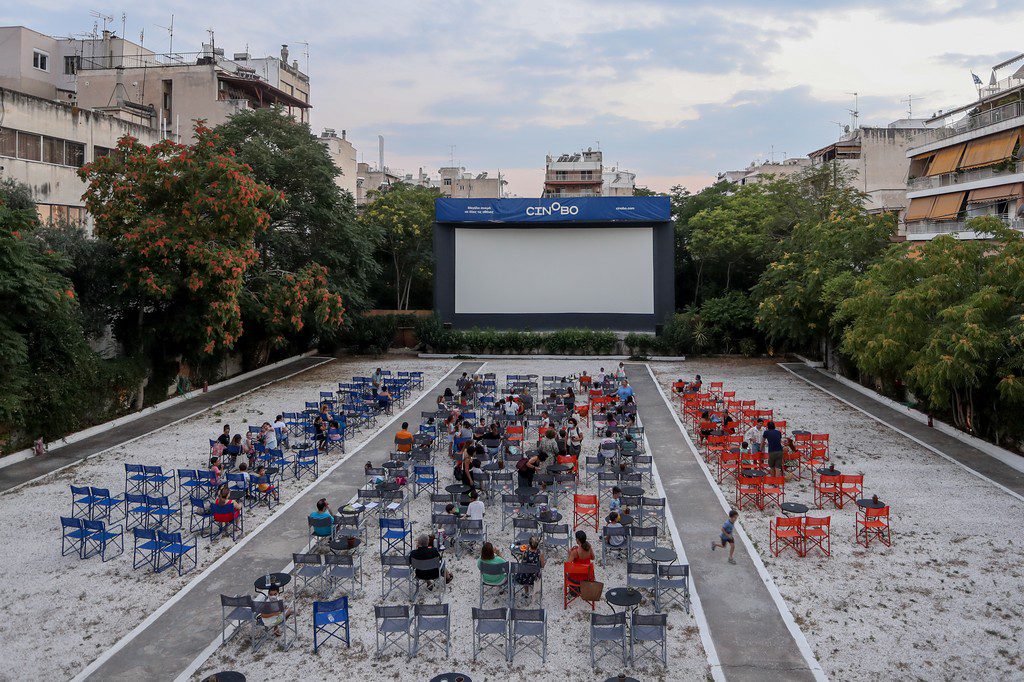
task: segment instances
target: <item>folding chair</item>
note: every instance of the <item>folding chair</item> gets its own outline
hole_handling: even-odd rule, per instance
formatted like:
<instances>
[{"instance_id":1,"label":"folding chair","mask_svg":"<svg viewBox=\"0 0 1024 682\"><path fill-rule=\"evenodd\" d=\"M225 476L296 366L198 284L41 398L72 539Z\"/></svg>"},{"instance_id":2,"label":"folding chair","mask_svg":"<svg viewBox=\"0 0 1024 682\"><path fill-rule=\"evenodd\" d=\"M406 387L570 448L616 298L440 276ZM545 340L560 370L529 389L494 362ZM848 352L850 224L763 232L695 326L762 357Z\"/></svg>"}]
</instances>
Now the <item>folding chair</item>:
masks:
<instances>
[{"instance_id":1,"label":"folding chair","mask_svg":"<svg viewBox=\"0 0 1024 682\"><path fill-rule=\"evenodd\" d=\"M404 591L407 599L412 599L414 587L414 578L408 557L404 555L382 555L380 558L382 566L381 579L381 600L386 600L395 589Z\"/></svg>"},{"instance_id":2,"label":"folding chair","mask_svg":"<svg viewBox=\"0 0 1024 682\"><path fill-rule=\"evenodd\" d=\"M761 490L761 478L738 475L736 479L735 492L735 508L742 510L747 502L753 503L756 508L763 509Z\"/></svg>"},{"instance_id":3,"label":"folding chair","mask_svg":"<svg viewBox=\"0 0 1024 682\"><path fill-rule=\"evenodd\" d=\"M774 556L778 557L782 551L788 548L794 550L798 556L804 556L804 549L802 527L804 521L800 518L777 517L770 522L769 535L770 550Z\"/></svg>"},{"instance_id":4,"label":"folding chair","mask_svg":"<svg viewBox=\"0 0 1024 682\"><path fill-rule=\"evenodd\" d=\"M325 452L327 454L337 451L344 455L345 451L345 432L340 428L329 428L326 434L326 438L324 442Z\"/></svg>"},{"instance_id":5,"label":"folding chair","mask_svg":"<svg viewBox=\"0 0 1024 682\"><path fill-rule=\"evenodd\" d=\"M296 593L311 586L314 592L325 592L325 573L322 555L314 553L292 553L293 561L292 577L296 579ZM301 585L298 584L301 579Z\"/></svg>"},{"instance_id":6,"label":"folding chair","mask_svg":"<svg viewBox=\"0 0 1024 682\"><path fill-rule=\"evenodd\" d=\"M350 616L347 596L342 596L332 601L313 601L313 627L314 655L318 652L319 645L332 638L344 642L346 647L350 647Z\"/></svg>"},{"instance_id":7,"label":"folding chair","mask_svg":"<svg viewBox=\"0 0 1024 682\"><path fill-rule=\"evenodd\" d=\"M589 525L593 525L595 532L599 529L599 511L600 509L598 496L594 495L583 495L577 494L573 496L574 506L574 519L573 530L578 529L581 524Z\"/></svg>"},{"instance_id":8,"label":"folding chair","mask_svg":"<svg viewBox=\"0 0 1024 682\"><path fill-rule=\"evenodd\" d=\"M822 475L813 481L815 506L820 509L823 509L826 502L830 502L838 509L842 507L841 484L841 475Z\"/></svg>"},{"instance_id":9,"label":"folding chair","mask_svg":"<svg viewBox=\"0 0 1024 682\"><path fill-rule=\"evenodd\" d=\"M82 550L82 558L88 558L98 553L101 557L101 561L105 562L108 558L106 554L108 546L116 547L118 552L109 558L116 557L123 553L123 529L122 525L108 526L102 520L83 519L83 528L86 533Z\"/></svg>"},{"instance_id":10,"label":"folding chair","mask_svg":"<svg viewBox=\"0 0 1024 682\"><path fill-rule=\"evenodd\" d=\"M147 491L151 494L154 493L156 497L161 497L165 495L164 489L167 483L173 481L175 477L164 474L163 470L161 466L155 466L143 465L142 469L146 479L145 482Z\"/></svg>"},{"instance_id":11,"label":"folding chair","mask_svg":"<svg viewBox=\"0 0 1024 682\"><path fill-rule=\"evenodd\" d=\"M859 499L863 497L863 474L852 475L844 474L840 476L840 486L838 499L840 503L840 508L844 505L846 500L854 503Z\"/></svg>"},{"instance_id":12,"label":"folding chair","mask_svg":"<svg viewBox=\"0 0 1024 682\"><path fill-rule=\"evenodd\" d=\"M156 529L132 528L133 536L133 569L137 569L142 565L147 563L155 573L157 569L160 544L157 538Z\"/></svg>"},{"instance_id":13,"label":"folding chair","mask_svg":"<svg viewBox=\"0 0 1024 682\"><path fill-rule=\"evenodd\" d=\"M501 649L502 657L507 660L509 652L509 631L508 612L507 608L484 609L472 607L473 633L472 649L474 663L480 653L489 648Z\"/></svg>"},{"instance_id":14,"label":"folding chair","mask_svg":"<svg viewBox=\"0 0 1024 682\"><path fill-rule=\"evenodd\" d=\"M633 525L628 528L628 534L627 561L632 561L636 560L640 553L648 549L653 549L658 546L658 528L655 526L641 526Z\"/></svg>"},{"instance_id":15,"label":"folding chair","mask_svg":"<svg viewBox=\"0 0 1024 682\"><path fill-rule=\"evenodd\" d=\"M626 615L624 611L611 614L604 614L592 613L590 629L590 655L592 668L596 668L597 662L609 654L620 656L622 665L627 665ZM597 649L603 649L602 653L598 656Z\"/></svg>"},{"instance_id":16,"label":"folding chair","mask_svg":"<svg viewBox=\"0 0 1024 682\"><path fill-rule=\"evenodd\" d=\"M266 641L270 640L274 629L279 627L282 631L282 638L276 638L284 650L290 649L297 637L297 624L294 613L289 616L284 615L285 605L284 600L279 598L271 598L261 601L255 601L257 616L254 620L255 624L254 629L256 634L252 647L253 652L258 651Z\"/></svg>"},{"instance_id":17,"label":"folding chair","mask_svg":"<svg viewBox=\"0 0 1024 682\"><path fill-rule=\"evenodd\" d=\"M170 498L166 496L145 496L146 504L149 508L149 517L151 522L155 521L155 525L166 530L175 530L182 528L181 507L173 506L170 502Z\"/></svg>"},{"instance_id":18,"label":"folding chair","mask_svg":"<svg viewBox=\"0 0 1024 682\"><path fill-rule=\"evenodd\" d=\"M406 639L405 652L408 659L412 654L412 636L410 629L412 622L409 608L406 604L398 606L375 606L374 611L376 626L376 657L381 658L384 652L390 647L397 647L400 651L402 638Z\"/></svg>"},{"instance_id":19,"label":"folding chair","mask_svg":"<svg viewBox=\"0 0 1024 682\"><path fill-rule=\"evenodd\" d=\"M685 611L689 614L691 605L689 583L689 564L673 564L665 565L658 565L658 572L655 599L655 608L660 611L666 604L677 603L682 605Z\"/></svg>"},{"instance_id":20,"label":"folding chair","mask_svg":"<svg viewBox=\"0 0 1024 682\"><path fill-rule=\"evenodd\" d=\"M382 556L396 551L402 554L407 554L412 549L411 545L413 522L406 522L404 518L379 518L379 552Z\"/></svg>"},{"instance_id":21,"label":"folding chair","mask_svg":"<svg viewBox=\"0 0 1024 682\"><path fill-rule=\"evenodd\" d=\"M442 601L446 593L446 586L447 582L445 578L446 569L444 560L441 556L431 559L420 559L410 558L410 564L413 572L414 584L413 600L419 594L420 584L423 582L432 582L434 588L433 592L438 596L438 600ZM439 578L428 581L418 577L419 571L437 571Z\"/></svg>"},{"instance_id":22,"label":"folding chair","mask_svg":"<svg viewBox=\"0 0 1024 682\"><path fill-rule=\"evenodd\" d=\"M635 611L631 613L629 655L632 665L636 665L638 660L646 654L659 658L663 667L667 667L667 615L662 613L650 614L641 614Z\"/></svg>"},{"instance_id":23,"label":"folding chair","mask_svg":"<svg viewBox=\"0 0 1024 682\"><path fill-rule=\"evenodd\" d=\"M316 549L328 544L333 539L334 531L334 521L330 518L321 518L310 516L307 519L308 530L311 548Z\"/></svg>"},{"instance_id":24,"label":"folding chair","mask_svg":"<svg viewBox=\"0 0 1024 682\"><path fill-rule=\"evenodd\" d=\"M645 496L641 498L641 504L639 510L639 515L640 525L647 527L653 522L656 527L663 531L667 532L666 498L645 497Z\"/></svg>"},{"instance_id":25,"label":"folding chair","mask_svg":"<svg viewBox=\"0 0 1024 682\"><path fill-rule=\"evenodd\" d=\"M626 574L627 578L627 587L633 588L639 590L644 589L649 590L653 601L656 605L657 585L657 576L656 565L650 562L636 562L628 561Z\"/></svg>"},{"instance_id":26,"label":"folding chair","mask_svg":"<svg viewBox=\"0 0 1024 682\"><path fill-rule=\"evenodd\" d=\"M319 451L314 448L309 450L300 450L297 455L294 464L294 476L296 480L301 479L302 475L308 473L312 474L313 479L318 478L319 470Z\"/></svg>"},{"instance_id":27,"label":"folding chair","mask_svg":"<svg viewBox=\"0 0 1024 682\"><path fill-rule=\"evenodd\" d=\"M421 638L424 644L434 644L439 648L443 648L446 659L450 654L450 620L449 605L445 603L438 604L418 604L414 606L414 634L412 656L417 656L421 649Z\"/></svg>"},{"instance_id":28,"label":"folding chair","mask_svg":"<svg viewBox=\"0 0 1024 682\"><path fill-rule=\"evenodd\" d=\"M584 461L584 477L586 481L593 481L600 473L604 471L603 463L600 458L593 456L585 456Z\"/></svg>"},{"instance_id":29,"label":"folding chair","mask_svg":"<svg viewBox=\"0 0 1024 682\"><path fill-rule=\"evenodd\" d=\"M211 509L212 517L209 538L211 542L225 533L229 535L234 542L238 535L244 535L244 510L236 509L233 504L220 505L215 503Z\"/></svg>"},{"instance_id":30,"label":"folding chair","mask_svg":"<svg viewBox=\"0 0 1024 682\"><path fill-rule=\"evenodd\" d=\"M564 547L567 556L572 541L570 535L568 524L548 523L542 524L542 545L547 548Z\"/></svg>"},{"instance_id":31,"label":"folding chair","mask_svg":"<svg viewBox=\"0 0 1024 682\"><path fill-rule=\"evenodd\" d=\"M520 509L524 506L522 501L518 495L514 493L503 493L501 498L502 512L502 531L508 526L508 523L518 517Z\"/></svg>"},{"instance_id":32,"label":"folding chair","mask_svg":"<svg viewBox=\"0 0 1024 682\"><path fill-rule=\"evenodd\" d=\"M539 564L510 563L509 600L511 608L516 609L517 599L521 594L527 604L532 600L532 596L527 594L527 588L532 588L532 594L537 594L537 605L543 605L543 572ZM532 582L526 577L532 575ZM523 578L522 583L519 578Z\"/></svg>"},{"instance_id":33,"label":"folding chair","mask_svg":"<svg viewBox=\"0 0 1024 682\"><path fill-rule=\"evenodd\" d=\"M537 609L520 609L512 608L510 615L510 644L508 652L508 662L513 662L517 653L528 650L533 651L541 657L542 663L546 664L547 644L546 612L543 608Z\"/></svg>"},{"instance_id":34,"label":"folding chair","mask_svg":"<svg viewBox=\"0 0 1024 682\"><path fill-rule=\"evenodd\" d=\"M830 557L830 516L822 518L812 517L803 517L803 523L804 555L806 556L812 548L818 547L826 557Z\"/></svg>"},{"instance_id":35,"label":"folding chair","mask_svg":"<svg viewBox=\"0 0 1024 682\"><path fill-rule=\"evenodd\" d=\"M566 609L568 605L578 598L582 598L582 587L584 582L590 581L594 581L594 568L592 563L582 564L567 562L563 564L563 608ZM592 609L596 608L596 600L585 600L590 602Z\"/></svg>"},{"instance_id":36,"label":"folding chair","mask_svg":"<svg viewBox=\"0 0 1024 682\"><path fill-rule=\"evenodd\" d=\"M169 532L157 529L157 539L159 543L157 573L172 567L176 568L179 576L190 570L198 567L198 550L195 544L184 544L182 532ZM186 562L190 555L193 560L192 565L186 568Z\"/></svg>"},{"instance_id":37,"label":"folding chair","mask_svg":"<svg viewBox=\"0 0 1024 682\"><path fill-rule=\"evenodd\" d=\"M346 596L356 597L362 588L362 574L361 555L357 554L349 555L328 554L323 557L325 562L324 571L325 591L331 595L339 585L348 585Z\"/></svg>"},{"instance_id":38,"label":"folding chair","mask_svg":"<svg viewBox=\"0 0 1024 682\"><path fill-rule=\"evenodd\" d=\"M490 591L500 593L505 591L509 586L510 564L507 562L496 563L492 564L488 563L482 563L478 561L478 567L480 575L479 584L479 607L483 609L485 598L485 592ZM491 576L492 580L497 578L497 582L488 582L484 580L486 576Z\"/></svg>"},{"instance_id":39,"label":"folding chair","mask_svg":"<svg viewBox=\"0 0 1024 682\"><path fill-rule=\"evenodd\" d=\"M437 489L437 477L435 467L431 465L417 465L413 467L413 494L414 498L418 496L419 492L426 491L432 493L436 493Z\"/></svg>"},{"instance_id":40,"label":"folding chair","mask_svg":"<svg viewBox=\"0 0 1024 682\"><path fill-rule=\"evenodd\" d=\"M141 527L148 528L150 525L150 515L151 509L147 501L147 496L139 493L125 493L126 509L126 519L125 523L127 528Z\"/></svg>"},{"instance_id":41,"label":"folding chair","mask_svg":"<svg viewBox=\"0 0 1024 682\"><path fill-rule=\"evenodd\" d=\"M629 532L626 527L610 527L606 525L602 529L602 542L601 563L602 567L606 566L607 553L611 552L615 552L621 555L625 553L628 558L629 552ZM618 538L621 544L616 545L612 544L612 538Z\"/></svg>"},{"instance_id":42,"label":"folding chair","mask_svg":"<svg viewBox=\"0 0 1024 682\"><path fill-rule=\"evenodd\" d=\"M540 527L537 518L515 518L513 521L513 542L517 544L528 544L531 538L540 534Z\"/></svg>"},{"instance_id":43,"label":"folding chair","mask_svg":"<svg viewBox=\"0 0 1024 682\"><path fill-rule=\"evenodd\" d=\"M72 505L71 516L76 518L89 519L93 519L93 507L95 500L88 486L80 486L70 485L72 500Z\"/></svg>"},{"instance_id":44,"label":"folding chair","mask_svg":"<svg viewBox=\"0 0 1024 682\"><path fill-rule=\"evenodd\" d=\"M61 539L62 549L62 556L66 556L73 552L83 559L84 552L84 540L88 533L84 527L84 519L72 517L61 517L62 534Z\"/></svg>"},{"instance_id":45,"label":"folding chair","mask_svg":"<svg viewBox=\"0 0 1024 682\"><path fill-rule=\"evenodd\" d=\"M891 531L889 521L890 511L889 506L878 509L867 508L857 511L855 533L855 541L867 548L872 540L878 540L887 546L891 546Z\"/></svg>"},{"instance_id":46,"label":"folding chair","mask_svg":"<svg viewBox=\"0 0 1024 682\"><path fill-rule=\"evenodd\" d=\"M772 504L781 507L781 504L785 502L785 476L766 476L762 478L762 508Z\"/></svg>"},{"instance_id":47,"label":"folding chair","mask_svg":"<svg viewBox=\"0 0 1024 682\"><path fill-rule=\"evenodd\" d=\"M112 523L120 520L125 522L125 499L112 496L108 488L91 487L89 488L93 503L92 508L93 518L103 520L107 523ZM114 515L116 510L120 510L120 515Z\"/></svg>"},{"instance_id":48,"label":"folding chair","mask_svg":"<svg viewBox=\"0 0 1024 682\"><path fill-rule=\"evenodd\" d=\"M513 473L509 471L496 471L491 473L489 484L489 495L510 494L514 492L515 484Z\"/></svg>"},{"instance_id":49,"label":"folding chair","mask_svg":"<svg viewBox=\"0 0 1024 682\"><path fill-rule=\"evenodd\" d=\"M144 495L148 492L147 484L148 478L143 469L142 465L125 463L125 489L127 493Z\"/></svg>"},{"instance_id":50,"label":"folding chair","mask_svg":"<svg viewBox=\"0 0 1024 682\"><path fill-rule=\"evenodd\" d=\"M230 596L221 594L220 598L222 609L222 644L227 642L227 628L229 624L233 626L232 637L244 627L249 626L251 639L254 633L253 629L255 625L255 605L250 595L240 595Z\"/></svg>"},{"instance_id":51,"label":"folding chair","mask_svg":"<svg viewBox=\"0 0 1024 682\"><path fill-rule=\"evenodd\" d=\"M458 531L455 540L455 552L456 558L460 555L460 551L467 546L472 550L474 546L478 543L482 546L487 537L485 522L483 520L463 519L458 519Z\"/></svg>"}]
</instances>

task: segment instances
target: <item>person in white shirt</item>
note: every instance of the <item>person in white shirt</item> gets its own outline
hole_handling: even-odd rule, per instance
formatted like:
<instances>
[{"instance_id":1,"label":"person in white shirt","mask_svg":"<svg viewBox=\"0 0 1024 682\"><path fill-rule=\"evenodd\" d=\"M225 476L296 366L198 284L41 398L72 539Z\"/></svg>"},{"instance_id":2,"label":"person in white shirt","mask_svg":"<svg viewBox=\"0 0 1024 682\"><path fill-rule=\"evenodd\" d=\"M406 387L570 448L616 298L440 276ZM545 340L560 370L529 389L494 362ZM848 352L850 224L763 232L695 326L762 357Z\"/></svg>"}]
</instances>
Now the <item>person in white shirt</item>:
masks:
<instances>
[{"instance_id":1,"label":"person in white shirt","mask_svg":"<svg viewBox=\"0 0 1024 682\"><path fill-rule=\"evenodd\" d=\"M466 517L472 520L484 520L485 507L484 503L479 499L478 494L475 490L470 492L470 502L467 508Z\"/></svg>"},{"instance_id":2,"label":"person in white shirt","mask_svg":"<svg viewBox=\"0 0 1024 682\"><path fill-rule=\"evenodd\" d=\"M764 432L763 419L757 419L756 423L744 434L744 439L750 446L752 452L757 453L761 452L761 444Z\"/></svg>"},{"instance_id":3,"label":"person in white shirt","mask_svg":"<svg viewBox=\"0 0 1024 682\"><path fill-rule=\"evenodd\" d=\"M604 383L605 379L605 370L602 366L599 371L594 377L594 382L596 385L600 385Z\"/></svg>"},{"instance_id":4,"label":"person in white shirt","mask_svg":"<svg viewBox=\"0 0 1024 682\"><path fill-rule=\"evenodd\" d=\"M262 429L263 444L266 450L273 450L278 448L278 443L276 433L274 429L269 422L264 422Z\"/></svg>"},{"instance_id":5,"label":"person in white shirt","mask_svg":"<svg viewBox=\"0 0 1024 682\"><path fill-rule=\"evenodd\" d=\"M518 404L514 400L513 396L510 395L503 404L503 408L504 412L507 416L515 416L518 412Z\"/></svg>"},{"instance_id":6,"label":"person in white shirt","mask_svg":"<svg viewBox=\"0 0 1024 682\"><path fill-rule=\"evenodd\" d=\"M288 443L288 427L284 420L282 415L277 415L275 422L272 426L279 435L279 439L286 444Z\"/></svg>"}]
</instances>

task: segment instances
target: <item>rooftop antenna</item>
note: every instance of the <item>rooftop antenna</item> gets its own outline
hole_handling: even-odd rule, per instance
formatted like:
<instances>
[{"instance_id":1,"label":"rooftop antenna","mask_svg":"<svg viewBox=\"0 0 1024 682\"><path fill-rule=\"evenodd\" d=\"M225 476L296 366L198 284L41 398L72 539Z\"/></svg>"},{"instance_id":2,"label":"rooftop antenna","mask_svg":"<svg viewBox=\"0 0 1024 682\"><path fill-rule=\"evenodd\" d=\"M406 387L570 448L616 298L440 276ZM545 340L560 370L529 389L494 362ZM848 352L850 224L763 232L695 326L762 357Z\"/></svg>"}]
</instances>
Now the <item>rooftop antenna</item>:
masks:
<instances>
[{"instance_id":1,"label":"rooftop antenna","mask_svg":"<svg viewBox=\"0 0 1024 682\"><path fill-rule=\"evenodd\" d=\"M114 17L107 15L101 13L95 10L91 10L90 15L97 19L103 20L103 30L106 31L108 23L112 23L114 21Z\"/></svg>"},{"instance_id":2,"label":"rooftop antenna","mask_svg":"<svg viewBox=\"0 0 1024 682\"><path fill-rule=\"evenodd\" d=\"M770 163L774 164L774 144L770 145L770 153L769 157Z\"/></svg>"},{"instance_id":3,"label":"rooftop antenna","mask_svg":"<svg viewBox=\"0 0 1024 682\"><path fill-rule=\"evenodd\" d=\"M840 134L842 135L844 131L844 128L845 124L835 121L829 121L832 123L836 125L840 128Z\"/></svg>"},{"instance_id":4,"label":"rooftop antenna","mask_svg":"<svg viewBox=\"0 0 1024 682\"><path fill-rule=\"evenodd\" d=\"M303 53L305 60L305 69L304 73L309 76L309 43L305 41L292 41L293 44L303 45L304 49Z\"/></svg>"},{"instance_id":5,"label":"rooftop antenna","mask_svg":"<svg viewBox=\"0 0 1024 682\"><path fill-rule=\"evenodd\" d=\"M121 18L122 29L120 34L123 39L126 35L126 13L122 11Z\"/></svg>"},{"instance_id":6,"label":"rooftop antenna","mask_svg":"<svg viewBox=\"0 0 1024 682\"><path fill-rule=\"evenodd\" d=\"M208 32L211 48L215 48L215 33L213 27L208 27L206 30L207 34Z\"/></svg>"},{"instance_id":7,"label":"rooftop antenna","mask_svg":"<svg viewBox=\"0 0 1024 682\"><path fill-rule=\"evenodd\" d=\"M853 110L848 110L851 115L852 130L856 130L858 128L859 112L859 96L858 92L848 92L844 94L853 95L855 101Z\"/></svg>"},{"instance_id":8,"label":"rooftop antenna","mask_svg":"<svg viewBox=\"0 0 1024 682\"><path fill-rule=\"evenodd\" d=\"M450 157L450 166L455 168L455 157L454 157L456 146L454 145L449 145Z\"/></svg>"},{"instance_id":9,"label":"rooftop antenna","mask_svg":"<svg viewBox=\"0 0 1024 682\"><path fill-rule=\"evenodd\" d=\"M908 118L913 118L912 113L912 105L913 101L922 99L924 97L917 97L911 94L908 94L907 98L901 100L900 99L901 103L906 103L908 106L907 112L908 114Z\"/></svg>"},{"instance_id":10,"label":"rooftop antenna","mask_svg":"<svg viewBox=\"0 0 1024 682\"><path fill-rule=\"evenodd\" d=\"M171 20L169 26L165 26L157 25L157 27L168 31L169 36L169 40L168 55L173 54L173 46L174 24L174 15L172 12L171 16Z\"/></svg>"},{"instance_id":11,"label":"rooftop antenna","mask_svg":"<svg viewBox=\"0 0 1024 682\"><path fill-rule=\"evenodd\" d=\"M139 43L141 47L144 43L144 28L142 28L141 30L140 28L139 39Z\"/></svg>"}]
</instances>

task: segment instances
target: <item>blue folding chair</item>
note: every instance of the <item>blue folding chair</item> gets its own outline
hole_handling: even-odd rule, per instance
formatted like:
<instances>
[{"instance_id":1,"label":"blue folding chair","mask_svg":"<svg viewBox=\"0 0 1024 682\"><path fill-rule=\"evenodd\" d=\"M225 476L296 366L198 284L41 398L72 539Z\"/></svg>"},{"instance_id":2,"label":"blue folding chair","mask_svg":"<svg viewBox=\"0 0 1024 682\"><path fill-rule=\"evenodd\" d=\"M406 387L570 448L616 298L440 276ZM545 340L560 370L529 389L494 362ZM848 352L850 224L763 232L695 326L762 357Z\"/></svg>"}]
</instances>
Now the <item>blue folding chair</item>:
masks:
<instances>
[{"instance_id":1,"label":"blue folding chair","mask_svg":"<svg viewBox=\"0 0 1024 682\"><path fill-rule=\"evenodd\" d=\"M142 465L125 463L125 487L126 493L143 494L147 493L147 485L148 477L145 473Z\"/></svg>"},{"instance_id":2,"label":"blue folding chair","mask_svg":"<svg viewBox=\"0 0 1024 682\"><path fill-rule=\"evenodd\" d=\"M166 532L158 529L157 534L159 545L159 559L157 565L156 572L161 572L171 567L176 567L179 575L198 566L198 554L197 545L188 545L183 543L181 532ZM185 559L192 555L193 562L190 568L185 569Z\"/></svg>"},{"instance_id":3,"label":"blue folding chair","mask_svg":"<svg viewBox=\"0 0 1024 682\"><path fill-rule=\"evenodd\" d=\"M111 496L110 490L106 488L90 487L90 491L93 498L93 519L101 519L109 523L118 520L125 520L124 508L125 499ZM119 509L122 515L117 516L113 513Z\"/></svg>"},{"instance_id":4,"label":"blue folding chair","mask_svg":"<svg viewBox=\"0 0 1024 682\"><path fill-rule=\"evenodd\" d=\"M84 540L88 533L84 526L85 519L70 517L61 517L62 535L62 556L66 556L73 551L81 558L83 558L84 552Z\"/></svg>"},{"instance_id":5,"label":"blue folding chair","mask_svg":"<svg viewBox=\"0 0 1024 682\"><path fill-rule=\"evenodd\" d=\"M158 552L160 545L157 539L156 530L143 528L133 528L133 555L132 557L133 569L137 569L144 564L148 566L155 571L157 567L157 562Z\"/></svg>"},{"instance_id":6,"label":"blue folding chair","mask_svg":"<svg viewBox=\"0 0 1024 682\"><path fill-rule=\"evenodd\" d=\"M212 512L207 506L202 498L195 496L189 496L190 506L190 521L189 528L190 532L203 535L209 532L209 525L212 518Z\"/></svg>"},{"instance_id":7,"label":"blue folding chair","mask_svg":"<svg viewBox=\"0 0 1024 682\"><path fill-rule=\"evenodd\" d=\"M126 527L130 528L139 527L148 528L150 524L150 517L151 509L146 495L134 493L126 493L125 497L126 505Z\"/></svg>"},{"instance_id":8,"label":"blue folding chair","mask_svg":"<svg viewBox=\"0 0 1024 682\"><path fill-rule=\"evenodd\" d=\"M318 478L318 450L313 449L309 450L300 450L296 457L294 467L296 480L301 479L301 476L306 473L311 473L314 479Z\"/></svg>"},{"instance_id":9,"label":"blue folding chair","mask_svg":"<svg viewBox=\"0 0 1024 682\"><path fill-rule=\"evenodd\" d=\"M344 642L346 647L350 647L350 629L348 599L347 595L334 600L322 602L313 601L313 625L314 653L317 653L319 645L332 638L337 639Z\"/></svg>"},{"instance_id":10,"label":"blue folding chair","mask_svg":"<svg viewBox=\"0 0 1024 682\"><path fill-rule=\"evenodd\" d=\"M396 551L404 556L411 550L411 543L413 522L406 523L405 518L379 518L379 551L380 555L390 554Z\"/></svg>"},{"instance_id":11,"label":"blue folding chair","mask_svg":"<svg viewBox=\"0 0 1024 682\"><path fill-rule=\"evenodd\" d=\"M209 536L211 542L219 536L228 533L234 542L238 534L244 534L244 514L242 510L237 510L233 504L226 504L224 505L214 504L211 509L211 528Z\"/></svg>"},{"instance_id":12,"label":"blue folding chair","mask_svg":"<svg viewBox=\"0 0 1024 682\"><path fill-rule=\"evenodd\" d=\"M92 519L94 510L93 508L95 500L88 486L79 486L71 485L72 507L71 516L84 519Z\"/></svg>"},{"instance_id":13,"label":"blue folding chair","mask_svg":"<svg viewBox=\"0 0 1024 682\"><path fill-rule=\"evenodd\" d=\"M156 493L157 496L164 496L164 488L167 483L173 481L175 477L164 474L161 466L153 466L143 465L142 469L146 477L146 483L148 490L151 494Z\"/></svg>"},{"instance_id":14,"label":"blue folding chair","mask_svg":"<svg viewBox=\"0 0 1024 682\"><path fill-rule=\"evenodd\" d=\"M178 489L179 500L184 498L187 495L191 495L204 487L204 481L199 477L198 470L192 469L177 469Z\"/></svg>"},{"instance_id":15,"label":"blue folding chair","mask_svg":"<svg viewBox=\"0 0 1024 682\"><path fill-rule=\"evenodd\" d=\"M82 558L86 558L99 554L104 563L108 558L107 551L109 546L115 546L118 551L109 558L117 557L124 551L123 542L123 529L121 525L108 527L102 520L83 520L83 526L86 533L84 540Z\"/></svg>"},{"instance_id":16,"label":"blue folding chair","mask_svg":"<svg viewBox=\"0 0 1024 682\"><path fill-rule=\"evenodd\" d=\"M345 436L344 431L340 428L329 428L326 435L325 449L328 454L336 450L345 453Z\"/></svg>"},{"instance_id":17,"label":"blue folding chair","mask_svg":"<svg viewBox=\"0 0 1024 682\"><path fill-rule=\"evenodd\" d=\"M419 492L423 491L436 492L437 488L437 478L435 466L429 465L417 465L413 467L413 492L414 498L417 497Z\"/></svg>"},{"instance_id":18,"label":"blue folding chair","mask_svg":"<svg viewBox=\"0 0 1024 682\"><path fill-rule=\"evenodd\" d=\"M151 521L155 521L154 526L163 528L167 530L178 529L182 527L181 511L180 507L171 505L169 498L166 496L146 496L146 502L149 507L149 517Z\"/></svg>"}]
</instances>

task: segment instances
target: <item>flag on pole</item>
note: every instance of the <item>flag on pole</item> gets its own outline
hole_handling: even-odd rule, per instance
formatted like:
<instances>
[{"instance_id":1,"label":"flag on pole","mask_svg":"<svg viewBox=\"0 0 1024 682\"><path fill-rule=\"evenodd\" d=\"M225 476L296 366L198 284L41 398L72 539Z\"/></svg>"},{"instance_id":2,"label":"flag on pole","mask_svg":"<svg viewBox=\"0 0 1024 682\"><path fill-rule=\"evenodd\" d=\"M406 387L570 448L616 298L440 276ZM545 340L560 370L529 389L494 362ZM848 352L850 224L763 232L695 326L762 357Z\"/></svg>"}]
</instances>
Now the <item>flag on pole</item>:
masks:
<instances>
[{"instance_id":1,"label":"flag on pole","mask_svg":"<svg viewBox=\"0 0 1024 682\"><path fill-rule=\"evenodd\" d=\"M979 86L983 84L983 82L979 76L972 72L971 74L973 79L974 85Z\"/></svg>"}]
</instances>

